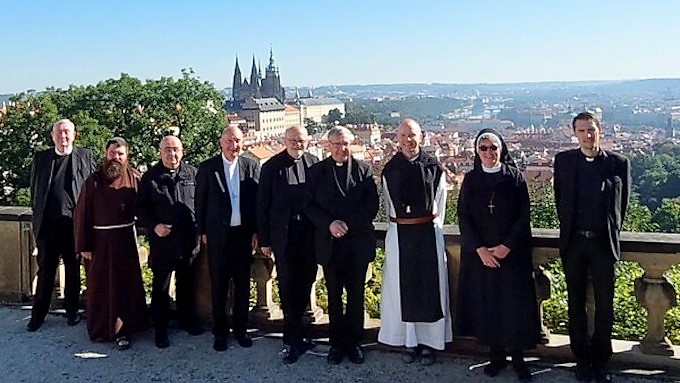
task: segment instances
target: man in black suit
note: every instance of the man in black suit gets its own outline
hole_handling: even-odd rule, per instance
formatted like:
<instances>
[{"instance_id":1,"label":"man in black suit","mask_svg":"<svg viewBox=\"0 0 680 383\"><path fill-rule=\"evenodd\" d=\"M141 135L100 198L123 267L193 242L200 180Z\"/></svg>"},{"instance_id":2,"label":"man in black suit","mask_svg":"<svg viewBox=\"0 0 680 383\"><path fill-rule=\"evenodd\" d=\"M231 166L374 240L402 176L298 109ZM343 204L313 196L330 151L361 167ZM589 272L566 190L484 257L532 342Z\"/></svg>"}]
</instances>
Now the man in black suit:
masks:
<instances>
[{"instance_id":1,"label":"man in black suit","mask_svg":"<svg viewBox=\"0 0 680 383\"><path fill-rule=\"evenodd\" d=\"M212 347L217 351L226 351L230 326L226 305L230 278L234 284L233 334L241 347L252 347L252 340L247 333L247 323L249 307L250 273L252 257L252 249L257 246L256 223L256 198L260 172L260 168L256 161L240 156L243 143L243 133L237 126L231 125L223 131L220 140L221 154L207 160L200 164L197 176L196 199L196 212L198 231L202 242L207 248L212 288L212 310L214 342Z\"/></svg>"},{"instance_id":2,"label":"man in black suit","mask_svg":"<svg viewBox=\"0 0 680 383\"><path fill-rule=\"evenodd\" d=\"M630 163L625 156L600 148L602 132L601 122L592 113L582 112L573 119L572 126L580 148L559 153L555 158L554 171L554 187L557 212L560 223L560 251L567 284L569 327L571 349L577 360L576 376L578 380L587 381L593 378L602 382L611 381L611 376L606 370L606 365L612 353L611 338L613 319L614 265L620 256L619 238L629 198L630 186ZM585 304L589 275L592 280L595 303L595 319L593 335L589 337Z\"/></svg>"},{"instance_id":3,"label":"man in black suit","mask_svg":"<svg viewBox=\"0 0 680 383\"><path fill-rule=\"evenodd\" d=\"M159 148L161 160L143 175L138 193L138 219L146 229L150 247L149 264L153 272L151 309L155 332L155 343L158 348L165 348L169 346L167 331L170 310L169 289L173 270L175 271L177 316L179 325L191 335L200 335L203 331L194 316L193 300L195 267L194 261L200 249L194 211L194 199L196 184L196 168L183 161L183 148L181 140L174 136L166 136L161 141Z\"/></svg>"},{"instance_id":4,"label":"man in black suit","mask_svg":"<svg viewBox=\"0 0 680 383\"><path fill-rule=\"evenodd\" d=\"M290 347L283 359L284 364L295 363L302 354L313 347L313 343L304 340L303 316L309 303L311 287L315 280L317 268L313 245L313 228L311 223L303 213L308 194L307 179L310 167L319 161L317 157L305 152L309 134L305 128L297 125L287 129L284 136L286 149L269 159L262 167L258 197L258 229L260 247L265 256L275 256L276 270L279 286L279 293L284 315L283 342Z\"/></svg>"},{"instance_id":5,"label":"man in black suit","mask_svg":"<svg viewBox=\"0 0 680 383\"><path fill-rule=\"evenodd\" d=\"M31 318L27 326L27 331L32 332L40 328L49 310L57 267L61 257L65 266L65 299L64 303L68 325L73 326L79 323L78 304L80 292L80 261L75 252L73 224L73 211L84 181L97 168L92 150L73 147L76 135L74 123L67 119L61 119L53 125L51 136L55 146L34 154L30 176L31 195L33 216L32 223L34 237L38 250L37 260L38 264L37 284Z\"/></svg>"},{"instance_id":6,"label":"man in black suit","mask_svg":"<svg viewBox=\"0 0 680 383\"><path fill-rule=\"evenodd\" d=\"M354 363L363 363L364 356L359 344L362 335L364 320L364 295L365 277L368 265L375 257L376 244L372 222L378 210L378 196L371 166L352 157L349 148L354 138L353 134L345 127L333 127L328 134L331 157L314 165L310 170L310 190L311 198L305 212L315 227L315 243L317 260L323 267L328 294L328 304L331 348L327 360L329 364L339 364L345 355ZM344 288L347 293L347 304L343 311L342 293Z\"/></svg>"}]
</instances>

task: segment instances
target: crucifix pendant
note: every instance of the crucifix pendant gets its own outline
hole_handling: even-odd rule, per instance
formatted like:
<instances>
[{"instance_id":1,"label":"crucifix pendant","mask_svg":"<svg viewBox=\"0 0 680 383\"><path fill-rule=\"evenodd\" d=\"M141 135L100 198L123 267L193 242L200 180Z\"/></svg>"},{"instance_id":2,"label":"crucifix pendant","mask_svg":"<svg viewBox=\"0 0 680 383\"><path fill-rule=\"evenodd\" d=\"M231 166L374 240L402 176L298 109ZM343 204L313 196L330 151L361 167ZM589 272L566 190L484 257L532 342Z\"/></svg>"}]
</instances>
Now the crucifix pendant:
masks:
<instances>
[{"instance_id":1,"label":"crucifix pendant","mask_svg":"<svg viewBox=\"0 0 680 383\"><path fill-rule=\"evenodd\" d=\"M409 214L411 213L411 209L409 205L407 205L406 208L406 213Z\"/></svg>"},{"instance_id":2,"label":"crucifix pendant","mask_svg":"<svg viewBox=\"0 0 680 383\"><path fill-rule=\"evenodd\" d=\"M490 204L488 206L490 213L491 214L493 214L493 208L496 206L492 203L494 202L490 202Z\"/></svg>"}]
</instances>

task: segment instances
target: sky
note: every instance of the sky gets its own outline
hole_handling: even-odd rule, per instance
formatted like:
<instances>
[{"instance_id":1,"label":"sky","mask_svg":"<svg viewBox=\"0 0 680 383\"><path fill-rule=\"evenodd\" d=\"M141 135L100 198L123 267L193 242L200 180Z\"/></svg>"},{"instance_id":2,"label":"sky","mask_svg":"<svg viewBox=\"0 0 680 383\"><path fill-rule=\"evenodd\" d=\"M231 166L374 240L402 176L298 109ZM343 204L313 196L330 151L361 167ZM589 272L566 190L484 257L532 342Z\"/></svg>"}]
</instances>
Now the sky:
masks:
<instances>
[{"instance_id":1,"label":"sky","mask_svg":"<svg viewBox=\"0 0 680 383\"><path fill-rule=\"evenodd\" d=\"M236 56L246 77L254 56L266 67L271 47L284 86L410 83L496 83L663 78L680 78L680 0L639 1L619 0L440 0L346 0L342 1L306 0L283 1L255 0L201 0L185 1L163 0L43 0L21 1L3 0L0 14L0 94L52 87L93 84L126 73L144 80L166 76L179 77L183 68L192 68L196 76L221 88L231 86Z\"/></svg>"}]
</instances>

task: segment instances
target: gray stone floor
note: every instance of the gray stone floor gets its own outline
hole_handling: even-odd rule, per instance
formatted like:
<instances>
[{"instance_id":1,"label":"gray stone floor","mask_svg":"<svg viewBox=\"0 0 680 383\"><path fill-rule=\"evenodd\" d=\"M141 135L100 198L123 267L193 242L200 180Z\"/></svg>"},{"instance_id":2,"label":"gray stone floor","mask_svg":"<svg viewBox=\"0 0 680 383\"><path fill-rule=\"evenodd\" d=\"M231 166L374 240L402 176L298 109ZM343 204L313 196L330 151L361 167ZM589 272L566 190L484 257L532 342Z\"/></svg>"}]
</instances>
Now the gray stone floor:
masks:
<instances>
[{"instance_id":1,"label":"gray stone floor","mask_svg":"<svg viewBox=\"0 0 680 383\"><path fill-rule=\"evenodd\" d=\"M135 335L131 350L117 351L112 344L91 342L87 337L84 322L75 327L68 327L63 316L49 315L43 327L34 334L24 331L30 312L16 307L0 307L0 328L4 329L0 335L0 382L211 382L218 381L241 382L492 382L517 381L511 368L492 379L484 376L479 365L484 361L442 355L434 366L424 367L417 363L407 365L402 362L398 353L368 348L364 365L354 365L347 361L337 366L329 366L324 359L327 346L319 345L312 354L305 355L294 365L283 365L281 361L281 340L266 337L257 338L252 349L242 349L233 341L226 352L218 353L211 350L212 340L210 333L195 337L176 330L170 332L171 347L163 350L156 349L153 344L153 334L151 330ZM531 364L535 382L556 382L575 381L570 369L548 364ZM657 381L627 375L615 377L617 382L652 382Z\"/></svg>"}]
</instances>

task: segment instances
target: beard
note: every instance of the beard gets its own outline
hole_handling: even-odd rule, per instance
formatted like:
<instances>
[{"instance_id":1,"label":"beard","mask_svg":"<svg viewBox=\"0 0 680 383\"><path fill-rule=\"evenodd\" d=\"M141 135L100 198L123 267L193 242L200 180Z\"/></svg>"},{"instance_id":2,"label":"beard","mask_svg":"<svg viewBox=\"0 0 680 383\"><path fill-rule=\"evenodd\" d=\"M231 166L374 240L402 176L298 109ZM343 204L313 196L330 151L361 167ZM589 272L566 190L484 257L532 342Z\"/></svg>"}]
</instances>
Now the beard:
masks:
<instances>
[{"instance_id":1,"label":"beard","mask_svg":"<svg viewBox=\"0 0 680 383\"><path fill-rule=\"evenodd\" d=\"M123 173L127 166L127 163L123 163L117 160L105 160L102 171L105 179L109 183L111 183L123 175Z\"/></svg>"}]
</instances>

